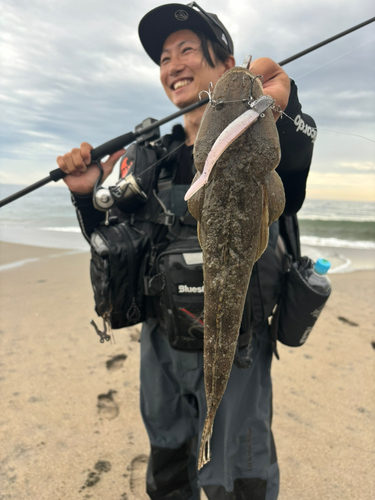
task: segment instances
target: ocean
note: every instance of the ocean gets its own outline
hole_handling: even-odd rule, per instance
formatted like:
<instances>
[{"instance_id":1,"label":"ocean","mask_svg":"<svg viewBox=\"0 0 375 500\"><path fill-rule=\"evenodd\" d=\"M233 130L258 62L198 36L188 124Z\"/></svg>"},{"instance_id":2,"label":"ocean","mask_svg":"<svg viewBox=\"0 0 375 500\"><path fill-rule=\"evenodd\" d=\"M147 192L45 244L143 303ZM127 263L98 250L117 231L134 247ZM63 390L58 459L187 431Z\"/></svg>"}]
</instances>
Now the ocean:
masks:
<instances>
[{"instance_id":1,"label":"ocean","mask_svg":"<svg viewBox=\"0 0 375 500\"><path fill-rule=\"evenodd\" d=\"M302 253L315 260L320 257L330 259L332 266L330 272L348 272L358 270L375 269L375 202L360 202L307 199L298 215L300 226ZM45 186L5 206L0 209L0 240L9 242L47 247L60 248L82 251L88 251L88 244L81 234L68 190L65 186ZM25 186L5 184L0 184L0 200L24 188Z\"/></svg>"},{"instance_id":2,"label":"ocean","mask_svg":"<svg viewBox=\"0 0 375 500\"><path fill-rule=\"evenodd\" d=\"M358 270L375 269L375 202L360 202L336 200L324 200L306 199L303 206L298 215L300 229L301 249L303 255L307 255L315 261L320 257L325 258L331 262L331 272L348 272Z\"/></svg>"}]
</instances>

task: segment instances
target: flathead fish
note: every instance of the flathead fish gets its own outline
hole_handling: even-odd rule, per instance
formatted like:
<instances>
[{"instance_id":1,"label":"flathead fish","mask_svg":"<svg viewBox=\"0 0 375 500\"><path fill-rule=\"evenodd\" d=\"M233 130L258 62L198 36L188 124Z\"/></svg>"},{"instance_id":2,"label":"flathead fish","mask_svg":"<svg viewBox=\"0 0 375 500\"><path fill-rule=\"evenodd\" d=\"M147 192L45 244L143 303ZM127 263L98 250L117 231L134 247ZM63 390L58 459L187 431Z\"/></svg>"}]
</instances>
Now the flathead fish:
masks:
<instances>
[{"instance_id":1,"label":"flathead fish","mask_svg":"<svg viewBox=\"0 0 375 500\"><path fill-rule=\"evenodd\" d=\"M212 101L217 105L208 104L202 119L194 147L194 160L197 171L191 187L186 195L189 210L198 222L198 235L203 254L204 290L204 375L207 406L207 414L201 440L198 462L198 470L210 460L210 443L215 415L226 388L234 358L245 301L253 266L268 244L268 226L280 216L284 208L285 200L283 185L275 170L280 160L279 139L272 112L269 108L260 116L250 111L249 96L257 99L263 95L261 82L251 72L242 67L235 67L224 74L218 81L213 92Z\"/></svg>"}]
</instances>

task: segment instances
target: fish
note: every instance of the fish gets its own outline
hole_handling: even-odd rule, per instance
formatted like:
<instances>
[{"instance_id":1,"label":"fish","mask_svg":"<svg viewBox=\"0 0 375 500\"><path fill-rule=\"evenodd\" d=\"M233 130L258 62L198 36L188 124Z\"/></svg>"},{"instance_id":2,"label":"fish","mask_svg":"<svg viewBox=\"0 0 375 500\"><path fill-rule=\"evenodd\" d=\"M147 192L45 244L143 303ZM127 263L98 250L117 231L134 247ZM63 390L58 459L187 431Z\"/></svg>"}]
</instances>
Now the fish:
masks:
<instances>
[{"instance_id":1,"label":"fish","mask_svg":"<svg viewBox=\"0 0 375 500\"><path fill-rule=\"evenodd\" d=\"M216 413L225 391L233 364L246 296L254 263L258 260L267 247L269 226L284 211L285 197L282 181L275 170L280 160L280 148L278 134L271 109L266 109L260 116L252 109L252 99L257 100L263 96L263 89L259 78L244 67L240 66L231 69L222 75L215 86L209 103L203 115L193 150L194 161L197 172L185 197L190 213L198 220L197 231L203 257L204 299L204 339L203 366L207 411L198 454L198 471L211 459L210 443Z\"/></svg>"}]
</instances>

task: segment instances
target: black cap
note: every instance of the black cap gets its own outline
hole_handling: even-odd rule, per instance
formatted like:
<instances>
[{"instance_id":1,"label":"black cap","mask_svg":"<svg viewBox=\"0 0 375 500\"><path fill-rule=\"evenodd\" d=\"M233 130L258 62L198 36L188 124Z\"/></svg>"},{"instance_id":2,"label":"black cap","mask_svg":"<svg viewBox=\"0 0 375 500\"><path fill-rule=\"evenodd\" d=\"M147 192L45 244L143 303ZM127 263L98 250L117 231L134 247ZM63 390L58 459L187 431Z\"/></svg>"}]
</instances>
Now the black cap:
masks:
<instances>
[{"instance_id":1,"label":"black cap","mask_svg":"<svg viewBox=\"0 0 375 500\"><path fill-rule=\"evenodd\" d=\"M142 44L146 52L156 64L160 65L160 57L164 43L170 34L183 29L198 30L205 34L210 40L217 41L233 55L233 42L227 30L215 14L205 12L194 2L188 5L180 4L168 4L155 8L143 17L139 25L139 36ZM200 10L192 9L193 4Z\"/></svg>"}]
</instances>

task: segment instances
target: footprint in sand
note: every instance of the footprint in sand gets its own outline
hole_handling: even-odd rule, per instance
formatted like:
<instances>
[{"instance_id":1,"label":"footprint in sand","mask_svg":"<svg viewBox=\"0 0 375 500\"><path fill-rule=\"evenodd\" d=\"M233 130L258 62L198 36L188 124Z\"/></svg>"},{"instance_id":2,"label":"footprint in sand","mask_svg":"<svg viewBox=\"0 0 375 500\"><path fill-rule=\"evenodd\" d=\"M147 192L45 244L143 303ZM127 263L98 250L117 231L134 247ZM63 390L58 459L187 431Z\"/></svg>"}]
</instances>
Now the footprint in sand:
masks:
<instances>
[{"instance_id":1,"label":"footprint in sand","mask_svg":"<svg viewBox=\"0 0 375 500\"><path fill-rule=\"evenodd\" d=\"M142 454L135 457L132 461L130 465L130 488L132 493L137 500L146 500L149 498L146 492L146 475L148 458L147 455Z\"/></svg>"},{"instance_id":2,"label":"footprint in sand","mask_svg":"<svg viewBox=\"0 0 375 500\"><path fill-rule=\"evenodd\" d=\"M107 394L102 394L98 395L98 401L97 406L99 415L104 418L109 419L113 419L117 417L119 413L119 408L113 396L117 391L109 390Z\"/></svg>"},{"instance_id":3,"label":"footprint in sand","mask_svg":"<svg viewBox=\"0 0 375 500\"><path fill-rule=\"evenodd\" d=\"M127 357L128 356L124 354L120 354L106 361L106 366L109 371L114 371L118 370L122 368L125 361Z\"/></svg>"},{"instance_id":4,"label":"footprint in sand","mask_svg":"<svg viewBox=\"0 0 375 500\"><path fill-rule=\"evenodd\" d=\"M95 486L99 482L101 478L100 477L103 472L108 473L111 469L111 463L107 461L98 461L94 467L95 471L88 470L88 475L86 480L84 484L79 491L79 493L83 492L87 488L91 488ZM91 494L87 494L84 498L91 498Z\"/></svg>"}]
</instances>

